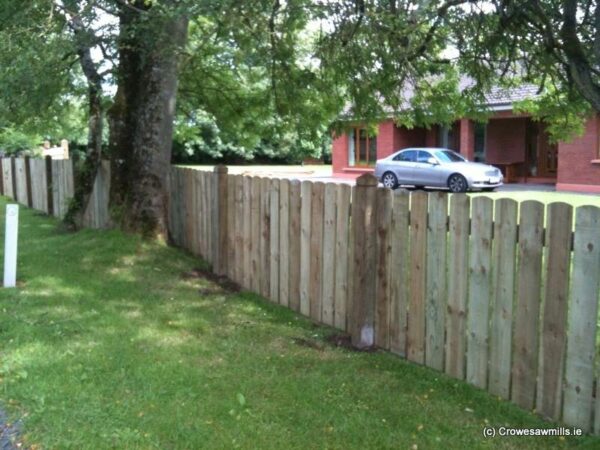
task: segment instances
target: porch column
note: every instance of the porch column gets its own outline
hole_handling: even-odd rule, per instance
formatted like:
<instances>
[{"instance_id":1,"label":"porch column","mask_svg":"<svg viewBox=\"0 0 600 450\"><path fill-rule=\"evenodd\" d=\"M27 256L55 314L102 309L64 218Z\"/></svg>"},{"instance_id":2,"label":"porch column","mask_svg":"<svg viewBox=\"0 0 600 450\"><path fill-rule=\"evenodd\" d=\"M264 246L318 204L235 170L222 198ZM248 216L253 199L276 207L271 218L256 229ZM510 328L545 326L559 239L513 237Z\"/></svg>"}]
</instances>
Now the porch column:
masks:
<instances>
[{"instance_id":1,"label":"porch column","mask_svg":"<svg viewBox=\"0 0 600 450\"><path fill-rule=\"evenodd\" d=\"M348 166L348 132L343 131L338 134L335 133L331 136L333 137L332 146L332 171L335 173L339 173L343 172L343 169Z\"/></svg>"},{"instance_id":2,"label":"porch column","mask_svg":"<svg viewBox=\"0 0 600 450\"><path fill-rule=\"evenodd\" d=\"M461 155L462 155L469 160L474 160L474 125L472 121L468 119L460 119L460 144L459 146Z\"/></svg>"}]
</instances>

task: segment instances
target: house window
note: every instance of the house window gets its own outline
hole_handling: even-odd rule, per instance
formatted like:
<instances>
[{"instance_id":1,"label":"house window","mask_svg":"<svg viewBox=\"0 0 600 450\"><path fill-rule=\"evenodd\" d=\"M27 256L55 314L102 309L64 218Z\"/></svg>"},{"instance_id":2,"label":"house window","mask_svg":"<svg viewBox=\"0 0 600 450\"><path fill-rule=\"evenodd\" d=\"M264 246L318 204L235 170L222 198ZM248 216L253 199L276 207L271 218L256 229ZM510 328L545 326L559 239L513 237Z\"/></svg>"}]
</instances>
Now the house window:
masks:
<instances>
[{"instance_id":1,"label":"house window","mask_svg":"<svg viewBox=\"0 0 600 450\"><path fill-rule=\"evenodd\" d=\"M474 126L474 162L486 162L486 124L477 122Z\"/></svg>"},{"instance_id":2,"label":"house window","mask_svg":"<svg viewBox=\"0 0 600 450\"><path fill-rule=\"evenodd\" d=\"M353 127L348 134L349 138L348 143L348 160L349 166L369 166L374 165L377 159L377 145L376 136L370 136L366 127Z\"/></svg>"},{"instance_id":3,"label":"house window","mask_svg":"<svg viewBox=\"0 0 600 450\"><path fill-rule=\"evenodd\" d=\"M439 126L438 141L437 143L438 147L448 149L455 150L455 138L454 127L449 127L445 125L441 125L443 126Z\"/></svg>"}]
</instances>

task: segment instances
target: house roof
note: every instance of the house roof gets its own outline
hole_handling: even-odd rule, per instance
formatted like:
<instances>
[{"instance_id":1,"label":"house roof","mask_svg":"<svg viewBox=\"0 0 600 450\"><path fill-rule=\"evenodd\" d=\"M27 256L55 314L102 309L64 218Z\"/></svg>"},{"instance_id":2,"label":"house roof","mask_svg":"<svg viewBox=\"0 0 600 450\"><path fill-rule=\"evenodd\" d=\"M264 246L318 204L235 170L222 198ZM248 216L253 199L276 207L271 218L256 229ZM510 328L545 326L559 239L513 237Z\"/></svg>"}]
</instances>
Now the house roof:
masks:
<instances>
[{"instance_id":1,"label":"house roof","mask_svg":"<svg viewBox=\"0 0 600 450\"><path fill-rule=\"evenodd\" d=\"M511 88L510 89L497 87L492 88L490 92L486 96L487 101L486 106L492 107L511 106L515 102L537 97L539 95L538 91L538 87L532 84L524 84L517 87Z\"/></svg>"},{"instance_id":2,"label":"house roof","mask_svg":"<svg viewBox=\"0 0 600 450\"><path fill-rule=\"evenodd\" d=\"M511 110L513 103L524 100L538 97L539 95L537 86L533 84L523 84L518 86L509 88L501 87L497 86L492 88L486 95L486 101L485 106L493 110ZM410 108L410 102L415 93L414 85L406 85L403 89L403 100L402 109L406 109ZM474 80L465 76L459 80L459 89L461 92L474 85ZM345 116L352 116L352 109L351 105L347 105L342 114ZM393 114L393 110L385 105L384 108L388 114ZM379 101L384 102L383 97Z\"/></svg>"}]
</instances>

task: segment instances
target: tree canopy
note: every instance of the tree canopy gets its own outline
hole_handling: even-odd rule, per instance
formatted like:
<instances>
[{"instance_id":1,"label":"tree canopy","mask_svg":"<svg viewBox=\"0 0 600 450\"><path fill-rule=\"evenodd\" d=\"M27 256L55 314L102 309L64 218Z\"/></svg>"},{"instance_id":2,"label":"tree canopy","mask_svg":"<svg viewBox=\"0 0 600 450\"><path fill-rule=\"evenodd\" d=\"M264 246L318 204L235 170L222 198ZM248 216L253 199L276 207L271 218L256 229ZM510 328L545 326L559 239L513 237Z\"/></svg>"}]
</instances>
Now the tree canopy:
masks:
<instances>
[{"instance_id":1,"label":"tree canopy","mask_svg":"<svg viewBox=\"0 0 600 450\"><path fill-rule=\"evenodd\" d=\"M0 11L0 129L44 134L43 128L79 105L88 121L88 155L97 163L104 138L115 176L111 202L116 222L131 229L164 232L166 215L165 180L174 135L185 152L203 151L217 157L224 154L248 157L257 152L288 154L318 151L337 119L373 122L391 116L406 126L447 124L459 117L486 119L486 95L494 85L507 88L527 82L540 88L537 96L514 106L547 123L554 138L567 138L582 129L582 116L600 110L600 7L595 0L436 0L420 1L398 0L93 0L17 0L2 3ZM97 165L91 164L88 173L93 178Z\"/></svg>"}]
</instances>

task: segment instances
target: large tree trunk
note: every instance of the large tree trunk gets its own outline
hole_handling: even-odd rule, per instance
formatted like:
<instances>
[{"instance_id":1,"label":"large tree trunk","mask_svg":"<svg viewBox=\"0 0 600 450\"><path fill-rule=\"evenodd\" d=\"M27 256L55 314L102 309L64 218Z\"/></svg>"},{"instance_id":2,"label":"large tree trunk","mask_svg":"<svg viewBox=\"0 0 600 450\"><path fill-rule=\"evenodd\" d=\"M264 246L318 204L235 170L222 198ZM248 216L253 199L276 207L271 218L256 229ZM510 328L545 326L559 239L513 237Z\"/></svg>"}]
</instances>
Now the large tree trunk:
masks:
<instances>
[{"instance_id":1,"label":"large tree trunk","mask_svg":"<svg viewBox=\"0 0 600 450\"><path fill-rule=\"evenodd\" d=\"M124 230L142 233L146 237L167 237L168 173L170 163L177 83L179 51L186 42L188 19L172 10L170 14L155 13L151 7L142 11L146 2L140 2L137 10L123 5L120 15L120 58L118 72L118 89L113 106L109 112L111 167L111 186L110 201L113 218Z\"/></svg>"},{"instance_id":2,"label":"large tree trunk","mask_svg":"<svg viewBox=\"0 0 600 450\"><path fill-rule=\"evenodd\" d=\"M102 103L102 78L92 58L91 51L93 44L92 34L86 27L78 12L77 3L73 1L64 2L69 8L66 14L69 26L75 34L77 50L80 66L88 84L88 140L85 160L82 166L76 173L74 197L63 220L64 224L71 229L81 228L83 224L83 217L91 196L95 180L100 164L102 153L102 148L104 109Z\"/></svg>"}]
</instances>

